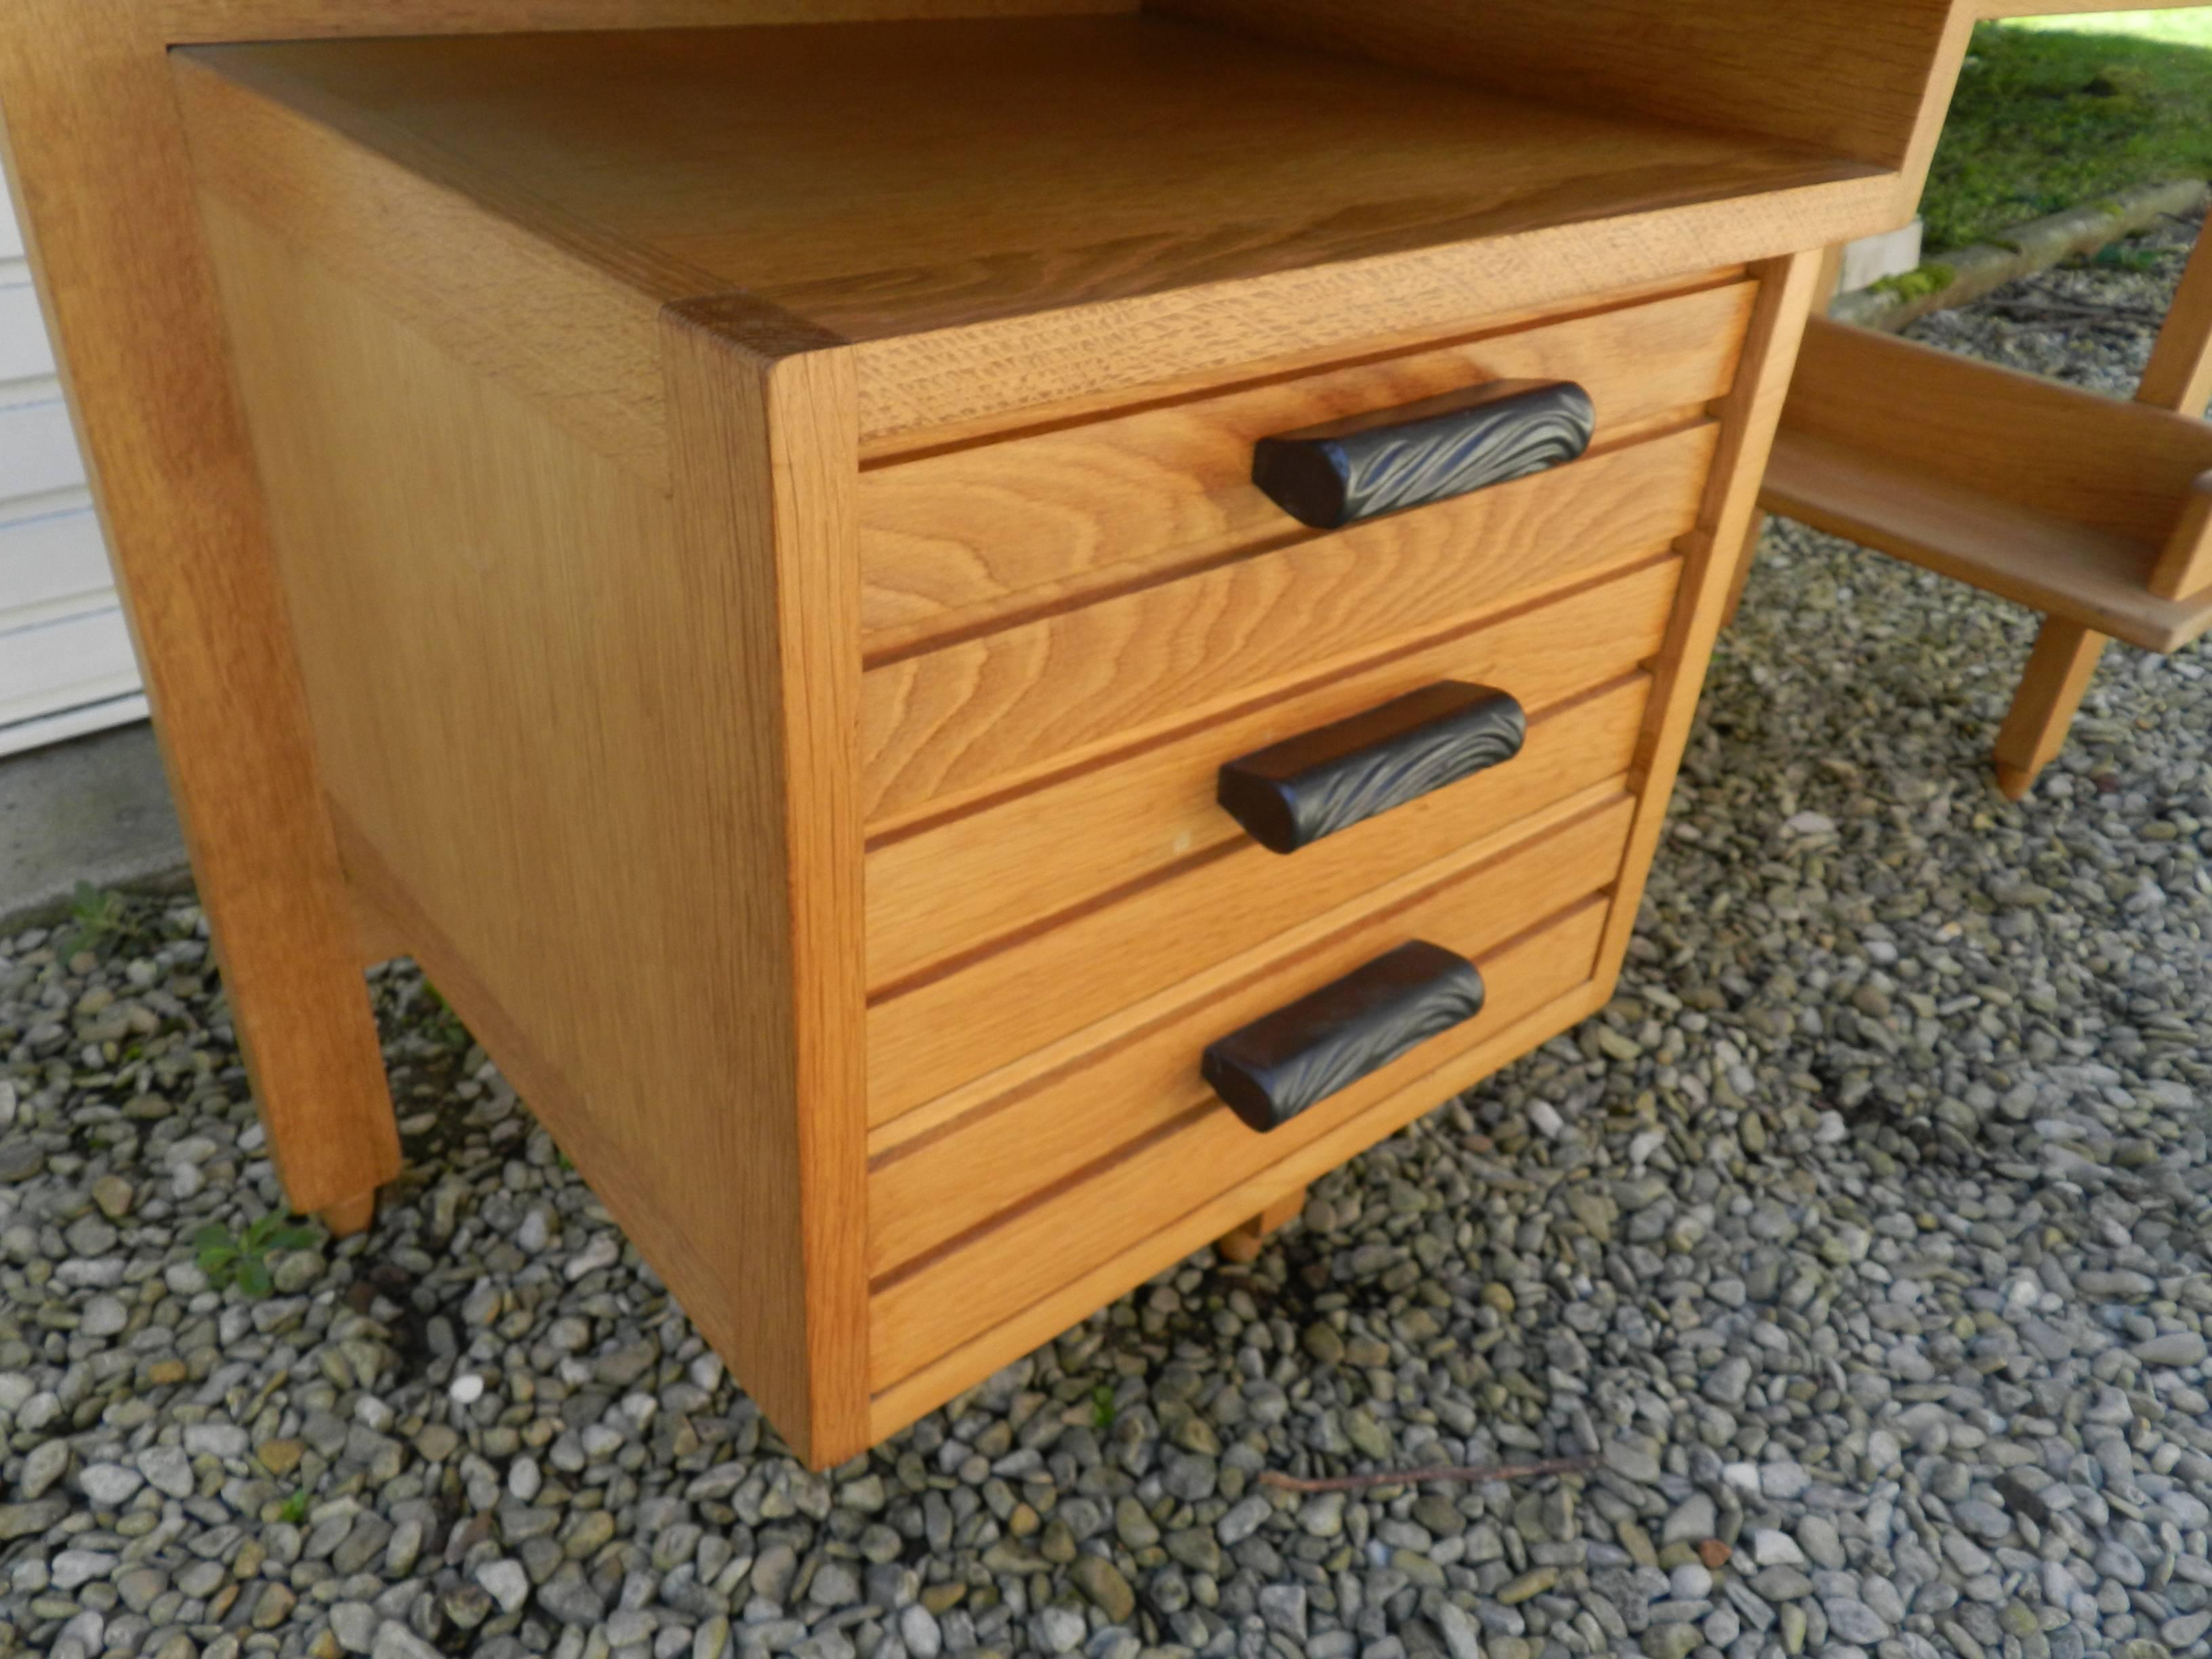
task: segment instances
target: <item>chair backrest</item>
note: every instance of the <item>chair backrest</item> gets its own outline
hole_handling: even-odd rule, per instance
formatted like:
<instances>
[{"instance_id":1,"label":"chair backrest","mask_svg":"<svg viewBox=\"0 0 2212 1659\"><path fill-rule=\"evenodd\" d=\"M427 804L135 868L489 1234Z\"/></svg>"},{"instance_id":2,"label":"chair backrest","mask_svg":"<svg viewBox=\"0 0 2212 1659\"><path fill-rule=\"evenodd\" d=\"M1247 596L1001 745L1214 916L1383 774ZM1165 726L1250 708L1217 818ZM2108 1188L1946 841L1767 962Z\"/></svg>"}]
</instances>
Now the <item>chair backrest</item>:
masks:
<instances>
[{"instance_id":1,"label":"chair backrest","mask_svg":"<svg viewBox=\"0 0 2212 1659\"><path fill-rule=\"evenodd\" d=\"M2212 424L2156 407L2000 368L1861 328L1816 318L1808 324L1784 421L1798 434L1834 441L2050 516L2113 533L2155 549L2165 545L2182 520L2199 475L2212 468Z\"/></svg>"}]
</instances>

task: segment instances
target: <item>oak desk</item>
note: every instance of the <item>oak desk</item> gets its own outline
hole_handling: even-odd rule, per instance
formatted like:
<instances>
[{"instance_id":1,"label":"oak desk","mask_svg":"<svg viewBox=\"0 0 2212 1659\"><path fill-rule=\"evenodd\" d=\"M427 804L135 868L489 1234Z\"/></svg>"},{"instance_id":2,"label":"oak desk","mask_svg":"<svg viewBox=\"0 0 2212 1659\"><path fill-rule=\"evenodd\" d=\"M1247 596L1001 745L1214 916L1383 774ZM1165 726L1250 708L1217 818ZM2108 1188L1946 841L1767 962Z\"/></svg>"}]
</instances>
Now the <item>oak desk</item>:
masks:
<instances>
[{"instance_id":1,"label":"oak desk","mask_svg":"<svg viewBox=\"0 0 2212 1659\"><path fill-rule=\"evenodd\" d=\"M398 1155L361 964L416 955L795 1448L817 1465L849 1456L1206 1241L1279 1216L1307 1180L1602 1006L1620 966L1824 248L1910 213L1972 17L1952 0L16 0L0 16L0 89L18 187L243 1045L291 1200L357 1228Z\"/></svg>"}]
</instances>

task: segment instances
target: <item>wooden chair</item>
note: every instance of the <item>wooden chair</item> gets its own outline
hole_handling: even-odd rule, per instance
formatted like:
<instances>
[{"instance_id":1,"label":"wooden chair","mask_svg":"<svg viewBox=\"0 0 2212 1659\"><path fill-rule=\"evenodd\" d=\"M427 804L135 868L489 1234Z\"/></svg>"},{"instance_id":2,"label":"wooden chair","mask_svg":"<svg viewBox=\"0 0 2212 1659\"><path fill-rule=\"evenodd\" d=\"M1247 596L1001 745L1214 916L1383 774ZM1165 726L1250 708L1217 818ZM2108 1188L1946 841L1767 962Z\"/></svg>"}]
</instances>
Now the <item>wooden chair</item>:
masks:
<instances>
[{"instance_id":1,"label":"wooden chair","mask_svg":"<svg viewBox=\"0 0 2212 1659\"><path fill-rule=\"evenodd\" d=\"M1820 318L1809 323L1761 493L1761 507L2002 596L2043 613L2045 619L1994 751L1996 781L2008 798L2021 799L2060 746L2107 638L2165 653L2189 643L2212 625L2212 425L2202 418L2212 392L2212 235L2200 239L2134 401L2124 401Z\"/></svg>"}]
</instances>

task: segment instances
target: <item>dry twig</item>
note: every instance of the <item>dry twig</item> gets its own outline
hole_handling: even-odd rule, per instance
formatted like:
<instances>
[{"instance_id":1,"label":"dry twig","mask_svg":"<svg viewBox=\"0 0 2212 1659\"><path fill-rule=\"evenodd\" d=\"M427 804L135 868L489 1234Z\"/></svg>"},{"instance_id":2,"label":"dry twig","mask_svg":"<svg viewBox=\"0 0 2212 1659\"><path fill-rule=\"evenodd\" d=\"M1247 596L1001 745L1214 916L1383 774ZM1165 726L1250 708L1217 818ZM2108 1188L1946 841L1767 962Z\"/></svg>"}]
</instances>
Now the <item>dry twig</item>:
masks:
<instances>
[{"instance_id":1,"label":"dry twig","mask_svg":"<svg viewBox=\"0 0 2212 1659\"><path fill-rule=\"evenodd\" d=\"M1480 1484L1585 1471L1596 1466L1595 1456L1582 1455L1519 1463L1466 1466L1439 1466L1331 1477L1299 1477L1276 1471L1263 1471L1256 1477L1261 1486L1301 1492L1361 1490L1377 1486L1442 1481L1458 1481Z\"/></svg>"}]
</instances>

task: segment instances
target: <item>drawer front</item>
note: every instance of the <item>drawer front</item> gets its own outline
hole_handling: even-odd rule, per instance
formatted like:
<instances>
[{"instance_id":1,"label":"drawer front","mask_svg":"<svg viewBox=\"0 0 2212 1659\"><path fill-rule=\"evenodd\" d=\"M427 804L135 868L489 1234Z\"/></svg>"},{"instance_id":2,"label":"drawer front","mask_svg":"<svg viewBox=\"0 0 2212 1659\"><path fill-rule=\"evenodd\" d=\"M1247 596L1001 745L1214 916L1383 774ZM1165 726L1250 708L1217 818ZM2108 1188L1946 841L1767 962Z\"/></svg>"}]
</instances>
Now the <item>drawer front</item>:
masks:
<instances>
[{"instance_id":1,"label":"drawer front","mask_svg":"<svg viewBox=\"0 0 2212 1659\"><path fill-rule=\"evenodd\" d=\"M1109 1015L1437 860L1480 857L1519 840L1562 802L1626 773L1632 761L1649 691L1648 677L1638 672L1534 718L1521 752L1510 760L1287 856L1274 854L1244 837L1114 902L1043 928L953 972L871 1005L867 1017L871 1119L890 1121L968 1085L927 1114L932 1121L960 1109L967 1097L1005 1085L994 1073Z\"/></svg>"},{"instance_id":2,"label":"drawer front","mask_svg":"<svg viewBox=\"0 0 2212 1659\"><path fill-rule=\"evenodd\" d=\"M874 1280L872 1296L871 1387L880 1391L1003 1323L1018 1324L1021 1312L1285 1158L1375 1111L1388 1110L1392 1122L1376 1124L1373 1139L1452 1092L1423 1082L1438 1068L1589 984L1608 904L1595 896L1543 918L1517 938L1474 955L1488 986L1484 1010L1269 1134L1257 1134L1194 1085L1199 1048L1238 1021L1242 1009L1260 1012L1293 994L1286 985L1268 1003L1250 996L1227 1000L1179 1034L1172 1096L1182 1109L1133 1144L956 1243ZM1103 1114L1131 1097L1102 1076L1096 1085L1065 1089L1064 1111ZM1398 932L1376 934L1384 949L1412 930L1452 945L1443 916L1407 915ZM871 1182L871 1212L884 1208L881 1172ZM949 1163L941 1172L957 1189L960 1174Z\"/></svg>"},{"instance_id":3,"label":"drawer front","mask_svg":"<svg viewBox=\"0 0 2212 1659\"><path fill-rule=\"evenodd\" d=\"M1669 557L1615 579L1481 625L1473 631L1317 685L1137 752L875 846L866 857L866 950L871 994L884 1000L1021 933L1097 904L1133 884L1243 841L1244 832L1216 802L1216 775L1223 763L1443 680L1495 685L1515 696L1534 721L1563 702L1631 673L1659 652L1680 571L1680 559Z\"/></svg>"},{"instance_id":4,"label":"drawer front","mask_svg":"<svg viewBox=\"0 0 2212 1659\"><path fill-rule=\"evenodd\" d=\"M1350 527L869 670L862 681L862 795L872 832L882 834L952 811L1020 786L1465 631L1482 620L1662 556L1693 526L1714 449L1717 425L1703 418L1684 428L1469 495Z\"/></svg>"},{"instance_id":5,"label":"drawer front","mask_svg":"<svg viewBox=\"0 0 2212 1659\"><path fill-rule=\"evenodd\" d=\"M1334 980L1410 939L1427 940L1483 964L1485 957L1529 927L1611 883L1617 874L1632 804L1618 775L1534 817L1518 837L1495 836L1463 858L1423 868L1365 901L1348 904L1119 1013L1071 1041L1058 1061L980 1101L958 1118L878 1152L871 1162L870 1271L887 1273L1155 1133L1194 1111L1227 1111L1200 1078L1200 1054L1209 1042ZM1237 1156L1215 1170L1220 1190L1272 1161L1277 1133L1258 1135L1241 1126ZM1422 1045L1423 1054L1453 1039L1449 1032ZM1395 1063L1421 1068L1417 1055Z\"/></svg>"},{"instance_id":6,"label":"drawer front","mask_svg":"<svg viewBox=\"0 0 2212 1659\"><path fill-rule=\"evenodd\" d=\"M1595 404L1597 446L1613 446L1646 424L1698 408L1727 391L1755 285L1734 281L1628 307L1561 319L1438 348L1282 379L870 470L859 486L864 638L872 658L904 652L1101 591L1200 566L1297 529L1251 482L1255 444L1304 426L1395 408L1475 385L1538 377L1577 382Z\"/></svg>"}]
</instances>

